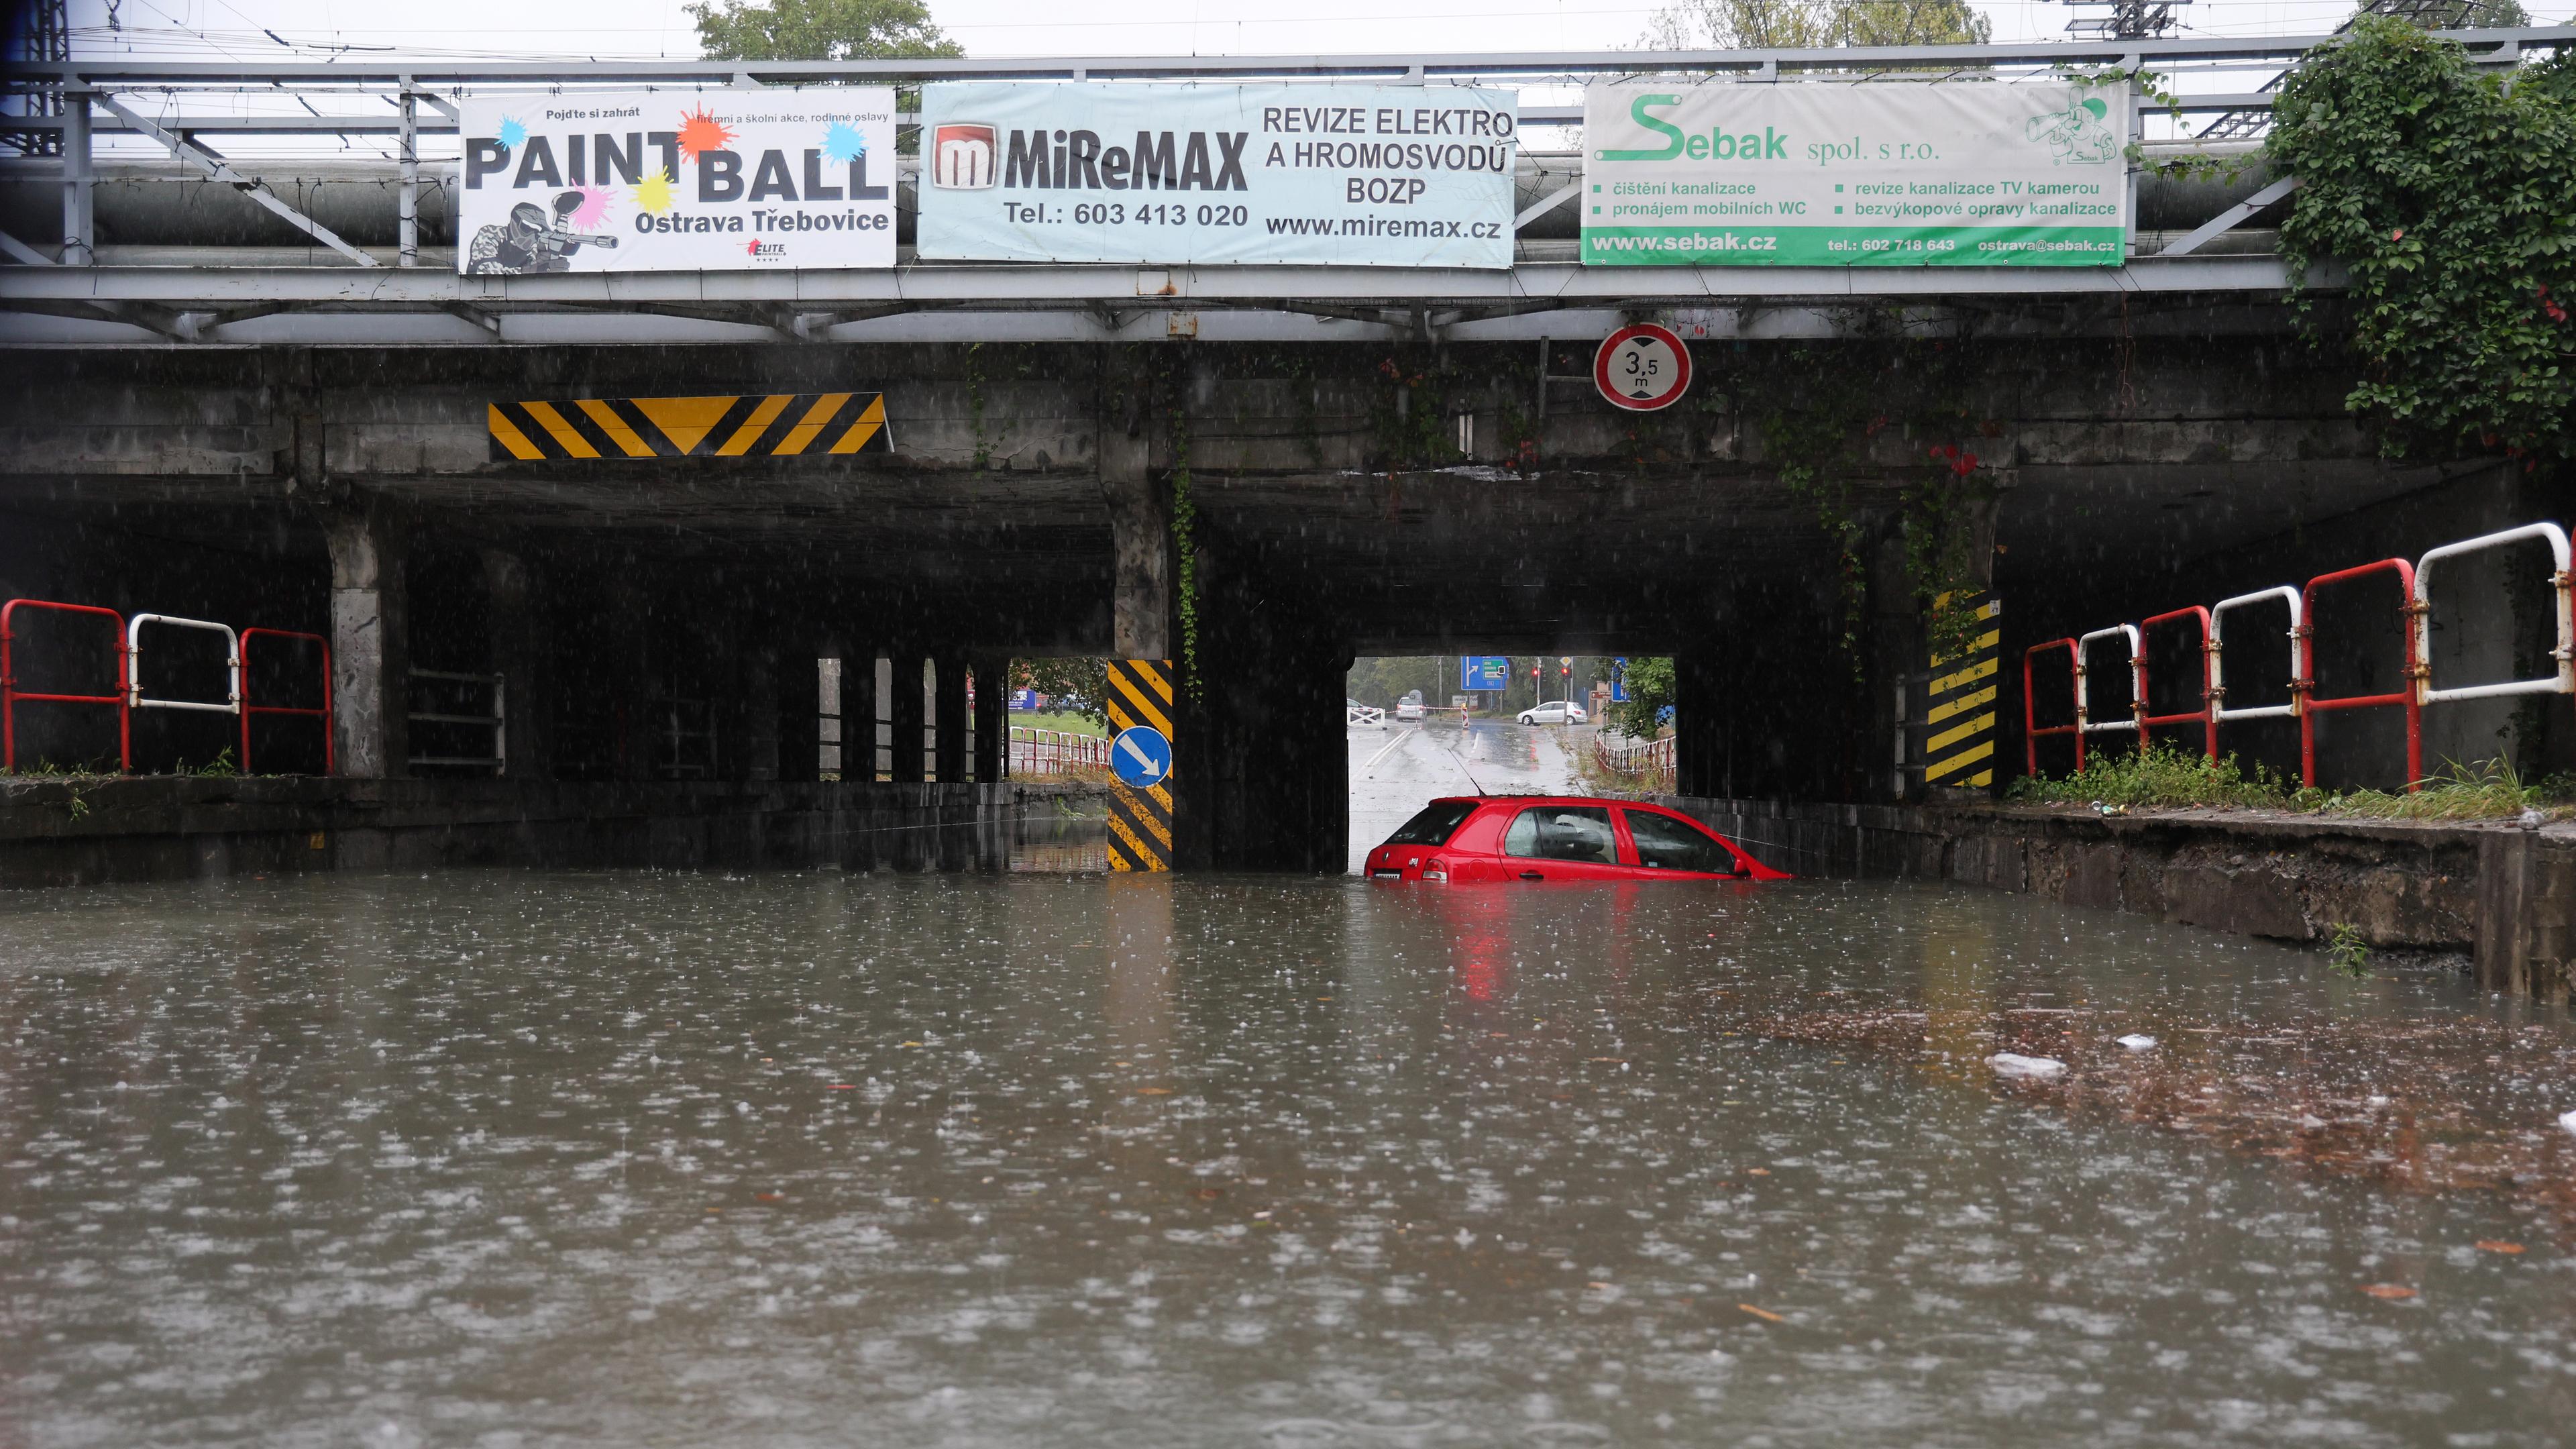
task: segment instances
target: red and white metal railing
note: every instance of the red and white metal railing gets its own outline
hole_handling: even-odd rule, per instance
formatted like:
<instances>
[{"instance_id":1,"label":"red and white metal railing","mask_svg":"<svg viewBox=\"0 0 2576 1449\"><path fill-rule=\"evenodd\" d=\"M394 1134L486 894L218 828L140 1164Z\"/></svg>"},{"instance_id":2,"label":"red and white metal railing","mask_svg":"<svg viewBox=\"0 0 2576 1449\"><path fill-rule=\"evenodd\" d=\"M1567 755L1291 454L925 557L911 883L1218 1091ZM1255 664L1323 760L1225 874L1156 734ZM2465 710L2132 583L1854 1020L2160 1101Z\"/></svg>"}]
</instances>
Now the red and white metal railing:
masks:
<instances>
[{"instance_id":1,"label":"red and white metal railing","mask_svg":"<svg viewBox=\"0 0 2576 1449\"><path fill-rule=\"evenodd\" d=\"M329 644L319 635L254 627L238 630L222 623L148 612L127 617L107 607L18 598L0 606L0 769L16 771L16 712L21 703L111 705L117 712L120 770L132 771L131 721L135 709L159 709L232 715L240 720L240 769L251 772L251 721L260 715L316 717L322 724L325 774L334 770ZM16 672L17 621L21 610L93 616L109 621L114 683L112 695L21 690ZM147 625L222 634L226 645L227 694L225 700L168 698L149 695L143 676L143 632ZM321 703L318 708L254 704L250 698L248 652L252 640L262 637L308 641L320 650Z\"/></svg>"},{"instance_id":2,"label":"red and white metal railing","mask_svg":"<svg viewBox=\"0 0 2576 1449\"><path fill-rule=\"evenodd\" d=\"M2404 712L2407 788L2415 791L2423 778L2421 713L2427 705L2513 696L2576 693L2576 582L2567 535L2557 524L2542 522L2440 545L2413 562L2395 557L2315 576L2302 587L2279 586L2229 598L2205 610L2194 606L2153 616L2134 626L2126 624L2028 646L2023 663L2026 771L2037 776L2040 740L2072 735L2076 774L2085 770L2087 734L2135 729L2142 748L2156 726L2200 725L2206 754L2215 760L2221 726L2238 721L2294 717L2300 724L2302 784L2316 786L2315 725L2320 713L2396 707ZM2431 616L2434 564L2525 541L2545 543L2551 552L2550 587L2555 597L2555 668L2546 676L2437 689L2432 680ZM2359 695L2317 696L2316 606L2319 589L2355 585L2382 575L2391 576L2397 585L2401 686L2395 690ZM2287 703L2229 708L2223 646L2228 613L2276 601L2287 606L2292 647ZM2199 623L2204 661L2198 711L2149 715L2145 635L2159 626L2186 620ZM2093 641L2123 636L2130 645L2131 720L2093 721L2085 653ZM2062 649L2071 657L2073 724L2039 726L2033 665L2039 655Z\"/></svg>"},{"instance_id":3,"label":"red and white metal railing","mask_svg":"<svg viewBox=\"0 0 2576 1449\"><path fill-rule=\"evenodd\" d=\"M16 771L16 707L21 703L108 705L117 711L120 769L131 769L131 749L127 630L122 616L114 610L102 607L21 598L0 605L0 769ZM109 620L115 692L103 696L18 689L15 652L17 615L21 609L102 617Z\"/></svg>"},{"instance_id":4,"label":"red and white metal railing","mask_svg":"<svg viewBox=\"0 0 2576 1449\"><path fill-rule=\"evenodd\" d=\"M1614 744L1608 734L1595 734L1593 745L1595 762L1608 773L1638 780L1648 788L1675 789L1676 768L1675 737L1666 737L1650 741L1627 740Z\"/></svg>"},{"instance_id":5,"label":"red and white metal railing","mask_svg":"<svg viewBox=\"0 0 2576 1449\"><path fill-rule=\"evenodd\" d=\"M252 773L252 720L261 715L314 718L321 721L325 775L336 772L335 745L331 726L332 710L331 662L328 641L318 634L253 627L241 630L236 647L240 661L241 717L241 769L244 774ZM250 647L256 637L308 642L320 652L320 707L265 705L254 703L250 693Z\"/></svg>"},{"instance_id":6,"label":"red and white metal railing","mask_svg":"<svg viewBox=\"0 0 2576 1449\"><path fill-rule=\"evenodd\" d=\"M1064 775L1079 771L1107 772L1110 768L1110 741L1102 737L1014 725L1008 729L1007 773L1012 776Z\"/></svg>"}]
</instances>

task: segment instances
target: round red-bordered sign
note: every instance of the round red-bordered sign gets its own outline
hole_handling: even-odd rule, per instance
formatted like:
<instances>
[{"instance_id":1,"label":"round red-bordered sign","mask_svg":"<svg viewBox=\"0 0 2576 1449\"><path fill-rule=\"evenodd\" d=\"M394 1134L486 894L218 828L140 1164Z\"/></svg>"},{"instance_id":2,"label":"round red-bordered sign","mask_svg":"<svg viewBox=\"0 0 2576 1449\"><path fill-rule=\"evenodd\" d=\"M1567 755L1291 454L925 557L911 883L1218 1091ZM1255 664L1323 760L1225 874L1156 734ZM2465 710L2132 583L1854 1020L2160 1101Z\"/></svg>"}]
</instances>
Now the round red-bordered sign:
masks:
<instances>
[{"instance_id":1,"label":"round red-bordered sign","mask_svg":"<svg viewBox=\"0 0 2576 1449\"><path fill-rule=\"evenodd\" d=\"M1596 352L1594 373L1597 391L1614 406L1633 411L1653 411L1669 406L1685 395L1691 379L1691 358L1685 343L1672 331L1659 325L1641 324L1625 327L1607 337Z\"/></svg>"}]
</instances>

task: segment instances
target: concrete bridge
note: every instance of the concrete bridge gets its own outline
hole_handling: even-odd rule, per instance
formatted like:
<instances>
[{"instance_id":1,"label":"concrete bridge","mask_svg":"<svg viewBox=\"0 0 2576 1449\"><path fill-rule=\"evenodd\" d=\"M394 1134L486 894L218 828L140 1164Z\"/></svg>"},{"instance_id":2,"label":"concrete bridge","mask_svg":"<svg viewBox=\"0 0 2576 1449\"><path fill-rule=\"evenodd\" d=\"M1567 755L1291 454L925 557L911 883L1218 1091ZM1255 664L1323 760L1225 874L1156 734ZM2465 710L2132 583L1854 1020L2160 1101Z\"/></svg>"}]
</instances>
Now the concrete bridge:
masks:
<instances>
[{"instance_id":1,"label":"concrete bridge","mask_svg":"<svg viewBox=\"0 0 2576 1449\"><path fill-rule=\"evenodd\" d=\"M1182 657L1179 860L1187 867L1340 870L1346 817L1340 678L1356 653L1669 651L1681 661L1679 780L1684 794L1855 803L1924 797L1925 621L1905 577L1906 521L1944 446L1977 454L1963 516L1971 583L2002 601L2002 659L2031 643L2568 511L2565 498L2489 459L2391 462L2343 406L2351 364L2295 333L2266 229L2288 190L2258 168L2223 185L2140 177L2134 259L2100 270L1583 268L1571 262L1570 155L1523 157L1523 224L1511 270L903 265L885 272L460 277L452 268L451 189L435 163L209 156L237 136L386 135L415 155L441 86L542 80L516 70L295 73L321 117L146 114L117 99L154 86L210 94L239 72L66 69L68 159L0 162L0 222L18 264L0 268L0 593L308 632L333 646L336 774L505 805L512 789L577 815L580 783L637 789L815 782L826 739L884 718L894 787L996 786L999 711L968 724L967 679L990 701L1010 656ZM1685 405L1642 416L1612 409L1589 384L1592 346L1623 319L1663 319L1690 341L1700 374ZM1905 51L1904 62L2027 68L2147 59L2208 69L2287 59L2308 41ZM2505 700L2428 714L2427 755L2482 759L2520 728L2527 772L2576 760L2570 721ZM1488 76L1815 65L1822 56L1464 58L1442 74ZM2396 783L2389 720L2356 718L2324 739L2327 767L2344 783ZM64 708L21 727L20 751L60 762L99 758L101 719ZM1787 419L1848 413L1858 427L1821 500ZM222 723L156 715L137 737L144 766L210 758ZM1419 62L1155 62L1194 75L1423 73ZM871 78L888 68L723 65L581 79ZM441 761L481 752L486 680L507 700L502 785ZM1992 747L2006 765L2020 758L2018 669L2002 669ZM2356 626L2335 670L2384 673L2385 638ZM278 767L319 768L318 743L271 719ZM2191 117L2264 105L2243 86L2188 95ZM2509 671L2510 629L2443 647ZM117 135L176 147L159 158L78 150ZM2552 29L2480 37L2493 52L2576 37ZM739 398L672 420L635 400ZM62 630L21 657L79 667ZM837 713L819 695L817 659L843 661ZM254 689L294 689L285 661L254 669ZM385 116L352 114L371 88L399 101ZM2283 738L2248 733L2248 753L2281 761ZM1576 119L1529 106L1525 127Z\"/></svg>"}]
</instances>

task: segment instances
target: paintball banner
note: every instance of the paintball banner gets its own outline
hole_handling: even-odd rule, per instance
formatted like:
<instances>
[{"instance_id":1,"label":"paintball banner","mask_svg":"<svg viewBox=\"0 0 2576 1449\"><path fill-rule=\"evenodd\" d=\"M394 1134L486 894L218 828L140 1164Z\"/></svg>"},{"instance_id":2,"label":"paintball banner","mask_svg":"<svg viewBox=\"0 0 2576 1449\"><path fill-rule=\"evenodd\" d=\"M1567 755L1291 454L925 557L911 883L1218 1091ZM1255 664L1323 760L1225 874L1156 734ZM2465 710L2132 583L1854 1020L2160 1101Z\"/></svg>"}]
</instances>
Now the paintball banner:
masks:
<instances>
[{"instance_id":1,"label":"paintball banner","mask_svg":"<svg viewBox=\"0 0 2576 1449\"><path fill-rule=\"evenodd\" d=\"M2101 266L2124 262L2129 220L2125 150L2131 130L2126 89L2057 83L1687 84L1670 82L1587 87L1581 260L1588 265L1844 266L1848 265Z\"/></svg>"},{"instance_id":2,"label":"paintball banner","mask_svg":"<svg viewBox=\"0 0 2576 1449\"><path fill-rule=\"evenodd\" d=\"M780 268L891 267L895 260L895 97L890 87L765 88L466 97L460 102L462 143L458 268L471 274Z\"/></svg>"},{"instance_id":3,"label":"paintball banner","mask_svg":"<svg viewBox=\"0 0 2576 1449\"><path fill-rule=\"evenodd\" d=\"M918 253L927 258L1148 264L1267 263L1508 268L1511 263L1517 100L1513 91L1481 88L1323 84L1287 85L952 83L924 88Z\"/></svg>"}]
</instances>

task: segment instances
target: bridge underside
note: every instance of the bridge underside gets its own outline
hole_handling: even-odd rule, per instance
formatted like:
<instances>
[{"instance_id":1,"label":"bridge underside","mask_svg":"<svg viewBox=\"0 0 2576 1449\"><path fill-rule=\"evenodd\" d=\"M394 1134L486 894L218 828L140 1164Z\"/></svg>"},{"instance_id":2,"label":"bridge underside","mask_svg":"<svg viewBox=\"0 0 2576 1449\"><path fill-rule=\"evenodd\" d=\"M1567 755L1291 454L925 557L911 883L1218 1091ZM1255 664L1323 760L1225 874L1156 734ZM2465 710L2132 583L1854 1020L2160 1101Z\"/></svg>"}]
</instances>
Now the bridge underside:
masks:
<instances>
[{"instance_id":1,"label":"bridge underside","mask_svg":"<svg viewBox=\"0 0 2576 1449\"><path fill-rule=\"evenodd\" d=\"M0 593L308 632L336 643L341 772L440 776L464 745L415 671L502 679L510 775L528 779L813 779L837 730L813 661L842 659L840 713L889 721L891 778L991 778L999 735L969 728L962 697L1015 655L1175 656L1199 681L1181 716L1182 861L1197 867L1340 869L1346 784L1340 677L1355 653L1668 652L1683 660L1683 789L1841 801L1890 798L1899 690L1926 667L1905 538L1931 498L1973 543L1968 573L2004 601L2003 658L2032 642L2539 515L2527 483L2480 462L2389 463L2341 406L2348 376L2271 319L2241 326L2004 340L1965 330L1705 344L1691 397L1663 414L1615 412L1589 387L1589 343L729 346L691 348L81 348L16 350L0 418ZM495 405L708 395L805 396L881 393L890 448L845 455L620 456L589 428L532 458L494 441ZM20 758L96 759L95 720L28 707ZM214 722L158 716L137 734L139 768L211 756ZM19 670L86 667L60 624L20 624ZM2003 670L1998 758L2018 759L2018 670ZM877 688L930 661L930 691ZM288 683L254 662L253 691Z\"/></svg>"}]
</instances>

